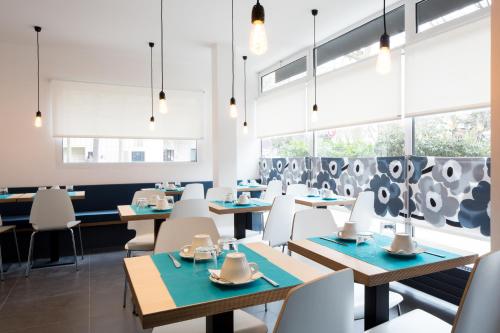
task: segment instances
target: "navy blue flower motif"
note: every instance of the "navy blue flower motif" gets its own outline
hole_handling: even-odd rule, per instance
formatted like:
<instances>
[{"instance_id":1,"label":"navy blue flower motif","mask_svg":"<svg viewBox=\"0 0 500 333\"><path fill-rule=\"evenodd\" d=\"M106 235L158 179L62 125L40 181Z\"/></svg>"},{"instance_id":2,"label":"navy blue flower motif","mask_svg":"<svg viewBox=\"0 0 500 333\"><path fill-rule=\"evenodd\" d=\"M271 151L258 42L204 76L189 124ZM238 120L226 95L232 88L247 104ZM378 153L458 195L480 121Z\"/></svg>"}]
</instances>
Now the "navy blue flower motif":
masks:
<instances>
[{"instance_id":1,"label":"navy blue flower motif","mask_svg":"<svg viewBox=\"0 0 500 333\"><path fill-rule=\"evenodd\" d=\"M302 173L300 182L301 184L305 184L308 186L306 187L311 187L311 172L310 170L306 170Z\"/></svg>"},{"instance_id":2,"label":"navy blue flower motif","mask_svg":"<svg viewBox=\"0 0 500 333\"><path fill-rule=\"evenodd\" d=\"M283 173L284 169L287 164L287 160L284 158L273 158L273 169L276 169L278 173Z\"/></svg>"},{"instance_id":3,"label":"navy blue flower motif","mask_svg":"<svg viewBox=\"0 0 500 333\"><path fill-rule=\"evenodd\" d=\"M395 217L399 215L399 213L403 208L403 202L400 197L401 191L397 183L392 183L387 175L383 174L381 175L376 175L372 178L370 182L370 186L369 190L373 191L375 195L374 207L376 214L380 216L384 216L388 213Z\"/></svg>"},{"instance_id":4,"label":"navy blue flower motif","mask_svg":"<svg viewBox=\"0 0 500 333\"><path fill-rule=\"evenodd\" d=\"M281 175L277 170L273 168L270 172L268 177L267 182L268 183L273 180L280 180L282 179Z\"/></svg>"},{"instance_id":5,"label":"navy blue flower motif","mask_svg":"<svg viewBox=\"0 0 500 333\"><path fill-rule=\"evenodd\" d=\"M408 173L409 183L414 184L418 183L418 182L422 176L423 172L423 171L427 165L428 161L427 157L411 156L408 160Z\"/></svg>"},{"instance_id":6,"label":"navy blue flower motif","mask_svg":"<svg viewBox=\"0 0 500 333\"><path fill-rule=\"evenodd\" d=\"M404 161L404 157L377 157L377 163L378 169L380 173L388 175L392 182L401 183L405 182Z\"/></svg>"},{"instance_id":7,"label":"navy blue flower motif","mask_svg":"<svg viewBox=\"0 0 500 333\"><path fill-rule=\"evenodd\" d=\"M345 163L343 158L330 158L323 157L321 160L322 170L328 172L332 178L339 178L341 173L342 173Z\"/></svg>"},{"instance_id":8,"label":"navy blue flower motif","mask_svg":"<svg viewBox=\"0 0 500 333\"><path fill-rule=\"evenodd\" d=\"M337 194L336 185L336 184L335 180L330 177L329 173L325 172L326 171L322 171L320 172L319 172L314 183L314 187L318 188L319 189L323 188L332 190L333 192Z\"/></svg>"},{"instance_id":9,"label":"navy blue flower motif","mask_svg":"<svg viewBox=\"0 0 500 333\"><path fill-rule=\"evenodd\" d=\"M490 230L491 206L490 195L491 187L489 182L481 181L472 191L472 199L466 199L461 202L460 206L460 210L458 215L458 219L461 225L466 228L475 228L480 227L480 233L486 236L490 236Z\"/></svg>"},{"instance_id":10,"label":"navy blue flower motif","mask_svg":"<svg viewBox=\"0 0 500 333\"><path fill-rule=\"evenodd\" d=\"M486 162L487 168L487 173L490 178L491 176L491 158L487 158Z\"/></svg>"}]
</instances>

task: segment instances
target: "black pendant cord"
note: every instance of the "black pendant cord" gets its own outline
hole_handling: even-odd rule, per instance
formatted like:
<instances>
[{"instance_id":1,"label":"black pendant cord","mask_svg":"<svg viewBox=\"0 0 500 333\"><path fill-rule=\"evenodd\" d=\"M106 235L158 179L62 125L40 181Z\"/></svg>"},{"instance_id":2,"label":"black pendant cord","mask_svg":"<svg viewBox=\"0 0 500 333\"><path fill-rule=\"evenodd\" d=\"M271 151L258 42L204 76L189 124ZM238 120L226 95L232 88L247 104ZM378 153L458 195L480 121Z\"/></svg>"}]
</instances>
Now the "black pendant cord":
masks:
<instances>
[{"instance_id":1,"label":"black pendant cord","mask_svg":"<svg viewBox=\"0 0 500 333\"><path fill-rule=\"evenodd\" d=\"M316 73L317 67L317 59L316 38L316 17L318 13L318 10L314 9L312 10L313 18L313 66L314 86L314 105L317 106L317 71Z\"/></svg>"},{"instance_id":2,"label":"black pendant cord","mask_svg":"<svg viewBox=\"0 0 500 333\"><path fill-rule=\"evenodd\" d=\"M37 51L37 96L37 111L40 111L40 65L39 46L39 33L40 29L36 29L35 27L36 31Z\"/></svg>"},{"instance_id":3,"label":"black pendant cord","mask_svg":"<svg viewBox=\"0 0 500 333\"><path fill-rule=\"evenodd\" d=\"M161 22L161 91L164 91L164 77L163 56L164 58L163 51L163 0L161 0L161 16L160 14Z\"/></svg>"},{"instance_id":4,"label":"black pendant cord","mask_svg":"<svg viewBox=\"0 0 500 333\"><path fill-rule=\"evenodd\" d=\"M153 51L154 43L150 42L149 44L150 48L150 74L151 94L151 118L154 119L154 102L153 81Z\"/></svg>"},{"instance_id":5,"label":"black pendant cord","mask_svg":"<svg viewBox=\"0 0 500 333\"><path fill-rule=\"evenodd\" d=\"M247 56L243 56L244 64L244 124L246 127L247 123L247 81L246 68L246 64Z\"/></svg>"},{"instance_id":6,"label":"black pendant cord","mask_svg":"<svg viewBox=\"0 0 500 333\"><path fill-rule=\"evenodd\" d=\"M234 0L232 0L231 3L231 22L232 28L231 26L232 44L232 98L234 98L235 78L235 74L234 65L235 61L234 60L235 56L234 47Z\"/></svg>"},{"instance_id":7,"label":"black pendant cord","mask_svg":"<svg viewBox=\"0 0 500 333\"><path fill-rule=\"evenodd\" d=\"M384 34L387 34L386 19L386 2L387 1L383 0L383 18L384 30Z\"/></svg>"}]
</instances>

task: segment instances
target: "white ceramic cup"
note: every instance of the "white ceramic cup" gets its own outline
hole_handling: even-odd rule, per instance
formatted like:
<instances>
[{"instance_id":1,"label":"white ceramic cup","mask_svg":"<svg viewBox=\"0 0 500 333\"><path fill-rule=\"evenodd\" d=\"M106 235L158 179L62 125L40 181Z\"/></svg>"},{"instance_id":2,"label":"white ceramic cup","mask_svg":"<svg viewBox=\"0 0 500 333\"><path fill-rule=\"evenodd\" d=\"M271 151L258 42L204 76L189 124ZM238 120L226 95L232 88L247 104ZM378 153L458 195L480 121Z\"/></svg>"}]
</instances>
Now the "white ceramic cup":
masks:
<instances>
[{"instance_id":1,"label":"white ceramic cup","mask_svg":"<svg viewBox=\"0 0 500 333\"><path fill-rule=\"evenodd\" d=\"M190 256L194 255L194 250L199 247L212 247L213 243L210 236L206 234L198 234L193 237L192 242L192 243L181 248L181 252L185 254Z\"/></svg>"},{"instance_id":2,"label":"white ceramic cup","mask_svg":"<svg viewBox=\"0 0 500 333\"><path fill-rule=\"evenodd\" d=\"M318 196L319 194L319 190L316 188L311 188L313 187L309 188L308 193L309 195Z\"/></svg>"},{"instance_id":3,"label":"white ceramic cup","mask_svg":"<svg viewBox=\"0 0 500 333\"><path fill-rule=\"evenodd\" d=\"M163 197L163 198L158 197L157 201L156 202L156 208L160 210L165 210L169 208L169 206L167 198Z\"/></svg>"},{"instance_id":4,"label":"white ceramic cup","mask_svg":"<svg viewBox=\"0 0 500 333\"><path fill-rule=\"evenodd\" d=\"M414 241L410 235L406 233L396 233L394 237L393 241L391 245L391 250L395 252L397 252L401 251L407 253L414 253L418 245L416 241Z\"/></svg>"},{"instance_id":5,"label":"white ceramic cup","mask_svg":"<svg viewBox=\"0 0 500 333\"><path fill-rule=\"evenodd\" d=\"M259 272L259 268L257 264L252 262L249 263L244 253L238 252L233 252L227 254L224 262L221 269L220 278L234 283L239 283L248 281L255 273Z\"/></svg>"},{"instance_id":6,"label":"white ceramic cup","mask_svg":"<svg viewBox=\"0 0 500 333\"><path fill-rule=\"evenodd\" d=\"M225 202L233 202L234 198L234 194L231 192L230 192L226 194L225 197Z\"/></svg>"},{"instance_id":7,"label":"white ceramic cup","mask_svg":"<svg viewBox=\"0 0 500 333\"><path fill-rule=\"evenodd\" d=\"M238 199L238 203L241 204L249 204L250 202L249 196L246 194L241 194Z\"/></svg>"},{"instance_id":8,"label":"white ceramic cup","mask_svg":"<svg viewBox=\"0 0 500 333\"><path fill-rule=\"evenodd\" d=\"M149 205L154 206L152 205L156 205L158 200L161 199L159 195L152 195L150 196L149 196L147 200L148 204Z\"/></svg>"},{"instance_id":9,"label":"white ceramic cup","mask_svg":"<svg viewBox=\"0 0 500 333\"><path fill-rule=\"evenodd\" d=\"M328 189L324 189L323 193L323 197L326 198L333 198L334 196L334 194L332 190Z\"/></svg>"},{"instance_id":10,"label":"white ceramic cup","mask_svg":"<svg viewBox=\"0 0 500 333\"><path fill-rule=\"evenodd\" d=\"M356 237L358 230L358 224L355 222L345 222L343 229L343 230L338 232L338 236L341 238L346 238L346 239L350 238L354 239Z\"/></svg>"},{"instance_id":11,"label":"white ceramic cup","mask_svg":"<svg viewBox=\"0 0 500 333\"><path fill-rule=\"evenodd\" d=\"M251 179L253 180L250 180L250 185L257 185L258 184L256 180L255 179Z\"/></svg>"},{"instance_id":12,"label":"white ceramic cup","mask_svg":"<svg viewBox=\"0 0 500 333\"><path fill-rule=\"evenodd\" d=\"M58 185L54 185L50 188L53 189L60 189L60 186Z\"/></svg>"}]
</instances>

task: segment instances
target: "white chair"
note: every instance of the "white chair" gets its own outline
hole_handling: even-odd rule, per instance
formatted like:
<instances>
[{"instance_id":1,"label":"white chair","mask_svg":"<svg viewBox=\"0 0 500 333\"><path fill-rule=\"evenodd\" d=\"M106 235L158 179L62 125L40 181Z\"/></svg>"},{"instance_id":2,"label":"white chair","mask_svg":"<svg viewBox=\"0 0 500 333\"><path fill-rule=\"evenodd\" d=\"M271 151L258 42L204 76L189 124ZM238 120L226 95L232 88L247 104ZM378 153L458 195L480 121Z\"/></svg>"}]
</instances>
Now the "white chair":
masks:
<instances>
[{"instance_id":1,"label":"white chair","mask_svg":"<svg viewBox=\"0 0 500 333\"><path fill-rule=\"evenodd\" d=\"M190 243L194 235L202 233L210 235L214 243L219 239L219 234L212 218L202 217L197 218L192 218L172 219L162 224L160 228L154 252L161 253L177 251L183 246ZM251 315L241 310L236 310L234 313L234 332L241 333L267 333L267 328L265 324ZM153 329L152 333L204 333L206 328L206 321L204 317L195 319L158 327Z\"/></svg>"},{"instance_id":2,"label":"white chair","mask_svg":"<svg viewBox=\"0 0 500 333\"><path fill-rule=\"evenodd\" d=\"M294 197L287 195L276 196L275 198L267 219L264 230L262 239L268 242L271 247L281 246L285 246L289 240L291 235L295 206Z\"/></svg>"},{"instance_id":3,"label":"white chair","mask_svg":"<svg viewBox=\"0 0 500 333\"><path fill-rule=\"evenodd\" d=\"M261 199L262 199L267 202L271 203L273 202L275 197L280 196L283 194L283 184L281 180L272 180L267 184L267 188L265 192L264 191L261 197Z\"/></svg>"},{"instance_id":4,"label":"white chair","mask_svg":"<svg viewBox=\"0 0 500 333\"><path fill-rule=\"evenodd\" d=\"M3 222L0 214L0 235L7 232L12 231L16 248L19 265L21 265L21 262L19 248L17 238L16 230L16 226L10 225L12 226L3 226ZM3 281L4 279L4 274L3 269L2 262L1 245L0 247L0 280Z\"/></svg>"},{"instance_id":5,"label":"white chair","mask_svg":"<svg viewBox=\"0 0 500 333\"><path fill-rule=\"evenodd\" d=\"M185 187L180 200L195 199L204 199L205 197L203 184L197 183L193 183L191 184L187 184Z\"/></svg>"},{"instance_id":6,"label":"white chair","mask_svg":"<svg viewBox=\"0 0 500 333\"><path fill-rule=\"evenodd\" d=\"M225 236L231 237L234 233L234 214L226 214L222 215L213 213L210 213L210 215L214 220L221 234ZM232 194L235 198L235 189L228 187L215 187L213 188L209 188L206 195L206 199L209 201L224 201L227 194Z\"/></svg>"},{"instance_id":7,"label":"white chair","mask_svg":"<svg viewBox=\"0 0 500 333\"><path fill-rule=\"evenodd\" d=\"M80 225L80 221L76 221L74 209L70 198L66 190L62 189L49 189L47 190L41 190L36 193L31 210L29 222L34 230L31 235L27 262L25 276L28 277L32 266L32 258L34 261L34 246L35 236L38 232L62 230L68 230L71 235L75 264L75 269L78 270L77 256L73 228ZM81 233L79 229L81 252L83 259L83 249Z\"/></svg>"},{"instance_id":8,"label":"white chair","mask_svg":"<svg viewBox=\"0 0 500 333\"><path fill-rule=\"evenodd\" d=\"M307 185L305 184L291 184L289 185L288 185L286 190L286 194L289 195L294 196L292 197L306 196L308 193Z\"/></svg>"},{"instance_id":9,"label":"white chair","mask_svg":"<svg viewBox=\"0 0 500 333\"><path fill-rule=\"evenodd\" d=\"M289 292L285 300L275 326L274 333L303 333L307 332L316 333L351 333L354 331L353 318L353 273L351 269L346 269L329 274L317 279L294 288Z\"/></svg>"},{"instance_id":10,"label":"white chair","mask_svg":"<svg viewBox=\"0 0 500 333\"><path fill-rule=\"evenodd\" d=\"M222 201L226 199L226 194L232 194L234 198L235 196L235 189L228 187L215 187L207 189L207 193L206 196L206 200L211 201Z\"/></svg>"},{"instance_id":11,"label":"white chair","mask_svg":"<svg viewBox=\"0 0 500 333\"><path fill-rule=\"evenodd\" d=\"M498 276L500 276L500 250L484 256L478 259L475 264L474 269L470 276L453 324L452 326L432 315L420 310L413 310L395 319L380 325L366 332L373 333L397 333L401 332L410 333L430 332L435 333L445 332L462 333L469 333L473 332L482 333L496 333L500 332L500 318L498 315L498 309L500 309L500 289L498 286Z\"/></svg>"},{"instance_id":12,"label":"white chair","mask_svg":"<svg viewBox=\"0 0 500 333\"><path fill-rule=\"evenodd\" d=\"M186 200L182 200L175 202L169 219L183 218L190 217L210 217L210 214L208 206L208 201L204 199L188 199Z\"/></svg>"},{"instance_id":13,"label":"white chair","mask_svg":"<svg viewBox=\"0 0 500 333\"><path fill-rule=\"evenodd\" d=\"M307 238L331 235L337 231L338 229L331 211L324 209L310 209L297 212L294 217L291 239L296 240L307 239ZM364 286L356 283L354 287L354 316L355 320L364 319ZM398 313L400 313L399 305L403 301L403 297L399 294L391 291L389 294L389 308L393 308L397 306ZM317 268L321 266L315 262L311 261L304 257L302 260ZM325 267L320 269L326 271L330 269Z\"/></svg>"},{"instance_id":14,"label":"white chair","mask_svg":"<svg viewBox=\"0 0 500 333\"><path fill-rule=\"evenodd\" d=\"M374 192L370 191L360 192L357 198L350 215L349 221L356 222L360 226L360 230L370 230L372 223L375 219L374 204Z\"/></svg>"}]
</instances>

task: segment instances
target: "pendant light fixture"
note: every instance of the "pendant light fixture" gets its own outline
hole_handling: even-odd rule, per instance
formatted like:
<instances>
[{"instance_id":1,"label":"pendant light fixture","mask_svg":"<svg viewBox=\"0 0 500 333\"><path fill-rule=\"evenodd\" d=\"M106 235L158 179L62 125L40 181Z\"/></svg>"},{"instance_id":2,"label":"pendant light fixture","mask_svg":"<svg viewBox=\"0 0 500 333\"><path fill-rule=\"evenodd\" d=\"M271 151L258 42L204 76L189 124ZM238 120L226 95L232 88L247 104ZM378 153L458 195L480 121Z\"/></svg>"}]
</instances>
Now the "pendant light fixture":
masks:
<instances>
[{"instance_id":1,"label":"pendant light fixture","mask_svg":"<svg viewBox=\"0 0 500 333\"><path fill-rule=\"evenodd\" d=\"M150 52L150 69L151 99L151 115L150 119L149 126L150 131L154 131L155 129L154 106L154 102L153 83L153 50L154 44L153 42L149 42Z\"/></svg>"},{"instance_id":2,"label":"pendant light fixture","mask_svg":"<svg viewBox=\"0 0 500 333\"><path fill-rule=\"evenodd\" d=\"M234 67L235 63L234 56L235 55L234 48L234 0L231 0L231 33L232 39L231 43L232 51L232 96L230 99L230 103L229 107L230 115L231 118L237 118L238 114L235 97L234 98L235 82L235 72Z\"/></svg>"},{"instance_id":3,"label":"pendant light fixture","mask_svg":"<svg viewBox=\"0 0 500 333\"><path fill-rule=\"evenodd\" d=\"M42 115L40 109L40 70L39 49L39 32L41 32L41 27L35 25L34 29L36 32L37 55L37 110L34 125L36 128L42 127Z\"/></svg>"},{"instance_id":4,"label":"pendant light fixture","mask_svg":"<svg viewBox=\"0 0 500 333\"><path fill-rule=\"evenodd\" d=\"M317 92L317 76L316 71L317 67L317 63L316 58L317 60L316 49L316 17L318 14L318 10L314 8L311 12L313 16L313 67L314 89L314 104L312 110L312 114L311 118L312 122L316 122L318 119Z\"/></svg>"},{"instance_id":5,"label":"pendant light fixture","mask_svg":"<svg viewBox=\"0 0 500 333\"><path fill-rule=\"evenodd\" d=\"M161 21L161 71L161 90L159 94L159 112L163 114L169 113L168 112L166 97L164 90L164 63L163 44L164 40L163 35L163 0L159 0L161 1L161 11L160 15Z\"/></svg>"},{"instance_id":6,"label":"pendant light fixture","mask_svg":"<svg viewBox=\"0 0 500 333\"><path fill-rule=\"evenodd\" d=\"M383 18L384 32L380 38L380 47L376 67L377 72L380 74L388 74L391 70L391 62L390 41L390 37L387 32L386 17L386 4L385 0L383 0Z\"/></svg>"},{"instance_id":7,"label":"pendant light fixture","mask_svg":"<svg viewBox=\"0 0 500 333\"><path fill-rule=\"evenodd\" d=\"M265 24L265 14L264 7L260 4L259 0L257 2L252 9L251 22L252 26L250 34L249 45L250 51L257 55L262 55L267 51L268 47L267 35L265 29L264 22Z\"/></svg>"},{"instance_id":8,"label":"pendant light fixture","mask_svg":"<svg viewBox=\"0 0 500 333\"><path fill-rule=\"evenodd\" d=\"M248 134L247 114L247 93L246 66L247 56L243 56L244 66L244 115L243 132L245 135Z\"/></svg>"}]
</instances>

